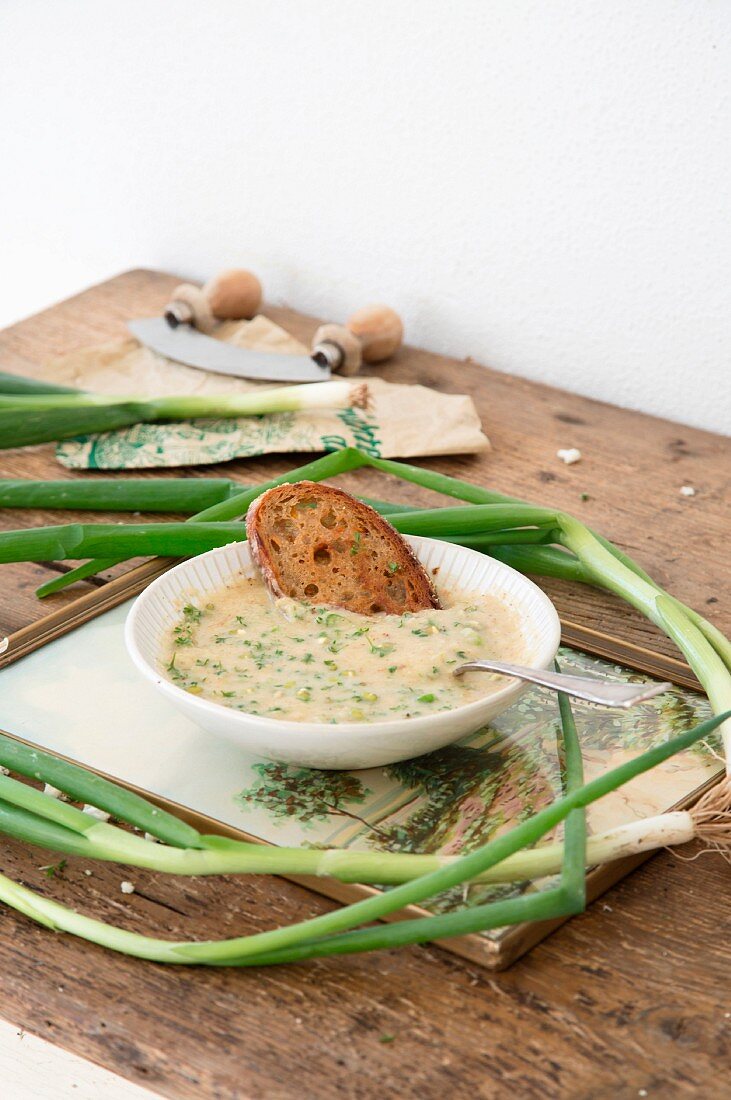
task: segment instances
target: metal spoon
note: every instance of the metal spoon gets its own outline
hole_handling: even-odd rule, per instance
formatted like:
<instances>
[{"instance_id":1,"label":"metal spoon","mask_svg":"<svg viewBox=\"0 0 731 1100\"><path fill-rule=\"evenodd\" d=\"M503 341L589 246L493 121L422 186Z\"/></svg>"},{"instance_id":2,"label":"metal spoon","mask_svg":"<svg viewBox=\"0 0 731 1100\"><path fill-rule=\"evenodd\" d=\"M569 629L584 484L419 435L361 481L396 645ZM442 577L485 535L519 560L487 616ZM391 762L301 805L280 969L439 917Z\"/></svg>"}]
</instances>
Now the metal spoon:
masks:
<instances>
[{"instance_id":1,"label":"metal spoon","mask_svg":"<svg viewBox=\"0 0 731 1100\"><path fill-rule=\"evenodd\" d=\"M453 675L458 677L469 671L489 671L531 682L554 691L559 691L580 699L612 707L627 709L671 689L673 685L669 682L636 684L628 684L531 668L493 660L476 660L464 664L453 670Z\"/></svg>"}]
</instances>

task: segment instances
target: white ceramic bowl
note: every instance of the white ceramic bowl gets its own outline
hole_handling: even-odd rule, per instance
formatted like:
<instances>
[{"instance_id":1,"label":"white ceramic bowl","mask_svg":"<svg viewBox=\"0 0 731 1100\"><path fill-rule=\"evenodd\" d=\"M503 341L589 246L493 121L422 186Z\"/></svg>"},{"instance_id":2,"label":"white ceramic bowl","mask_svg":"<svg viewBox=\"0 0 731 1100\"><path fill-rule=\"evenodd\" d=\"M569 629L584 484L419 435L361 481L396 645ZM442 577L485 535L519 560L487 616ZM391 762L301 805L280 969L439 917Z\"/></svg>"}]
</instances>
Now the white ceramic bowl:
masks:
<instances>
[{"instance_id":1,"label":"white ceramic bowl","mask_svg":"<svg viewBox=\"0 0 731 1100\"><path fill-rule=\"evenodd\" d=\"M125 637L128 652L139 671L179 710L210 734L230 739L248 755L308 767L327 769L359 769L388 764L436 750L480 728L517 700L527 685L512 678L490 695L450 711L415 718L367 723L306 723L255 716L192 695L168 680L157 666L164 632L178 619L182 607L193 598L201 599L234 579L256 573L247 544L242 542L215 549L176 566L152 583L136 600L126 620ZM410 536L407 540L428 570L438 567L439 588L496 595L518 614L524 646L516 662L539 669L549 666L556 654L560 639L560 624L554 605L535 584L510 567L477 552L430 538Z\"/></svg>"}]
</instances>

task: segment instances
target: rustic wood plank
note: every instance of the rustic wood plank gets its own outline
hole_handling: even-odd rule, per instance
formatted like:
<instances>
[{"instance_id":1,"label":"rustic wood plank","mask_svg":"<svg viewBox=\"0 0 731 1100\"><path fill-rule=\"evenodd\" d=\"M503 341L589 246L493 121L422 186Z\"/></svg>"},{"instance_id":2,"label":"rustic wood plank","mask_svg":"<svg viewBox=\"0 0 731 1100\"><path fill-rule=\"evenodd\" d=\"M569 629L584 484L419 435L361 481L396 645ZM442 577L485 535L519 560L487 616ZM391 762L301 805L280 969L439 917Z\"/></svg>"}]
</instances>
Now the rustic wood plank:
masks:
<instances>
[{"instance_id":1,"label":"rustic wood plank","mask_svg":"<svg viewBox=\"0 0 731 1100\"><path fill-rule=\"evenodd\" d=\"M728 895L729 867L710 855L689 865L664 854L625 881L505 974L491 975L434 949L414 949L259 972L176 969L135 962L42 930L14 912L0 909L0 984L6 1017L165 1095L177 1097L349 1097L457 1095L543 1097L550 1095L631 1097L721 1095L727 1083L731 1029L722 976L730 967L728 915L716 900ZM728 440L413 349L405 349L388 369L394 378L472 393L495 448L489 455L429 461L446 472L577 513L631 553L674 593L698 607L728 632L731 627L726 559L731 446ZM49 879L37 869L55 858L4 840L1 869L89 913L162 935L223 936L272 926L326 910L331 904L284 880L176 879L96 864L89 879L81 861L71 861L60 877ZM4 369L32 374L47 356L123 333L123 320L161 308L175 278L137 270L123 275L0 333ZM567 618L655 646L658 632L610 597L553 582L545 585ZM32 589L53 573L41 566L3 566L2 628L6 631L34 621L70 595L37 604ZM76 477L55 464L51 446L0 453L0 476ZM291 467L291 459L267 458L198 471L254 481ZM426 504L429 495L369 471L368 490L374 495ZM306 341L316 323L284 309L266 312ZM39 513L0 513L3 527L39 523ZM583 462L564 468L554 454L562 446L579 446ZM132 878L139 891L129 899L118 892L121 879ZM73 519L73 513L46 514L42 522ZM679 497L683 483L696 487L695 498Z\"/></svg>"},{"instance_id":2,"label":"rustic wood plank","mask_svg":"<svg viewBox=\"0 0 731 1100\"><path fill-rule=\"evenodd\" d=\"M94 586L86 582L75 586L73 590L62 592L46 602L39 601L35 594L36 588L58 574L41 564L33 564L17 563L3 566L1 575L3 596L0 602L0 638L5 637L31 622L35 621L52 610L69 605L81 596L94 590Z\"/></svg>"}]
</instances>

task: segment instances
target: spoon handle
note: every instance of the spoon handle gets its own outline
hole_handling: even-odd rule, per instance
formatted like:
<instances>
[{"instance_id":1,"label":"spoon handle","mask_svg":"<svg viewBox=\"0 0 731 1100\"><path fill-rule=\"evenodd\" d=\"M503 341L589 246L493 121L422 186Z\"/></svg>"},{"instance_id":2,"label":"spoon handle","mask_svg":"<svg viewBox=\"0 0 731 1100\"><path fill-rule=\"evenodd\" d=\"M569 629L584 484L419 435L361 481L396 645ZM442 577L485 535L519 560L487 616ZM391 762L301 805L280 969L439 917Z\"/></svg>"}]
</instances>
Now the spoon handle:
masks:
<instances>
[{"instance_id":1,"label":"spoon handle","mask_svg":"<svg viewBox=\"0 0 731 1100\"><path fill-rule=\"evenodd\" d=\"M671 689L673 685L668 682L656 683L628 684L525 667L495 660L476 660L464 664L455 669L453 674L458 677L469 671L488 671L521 679L555 691L559 691L580 699L612 707L627 709Z\"/></svg>"}]
</instances>

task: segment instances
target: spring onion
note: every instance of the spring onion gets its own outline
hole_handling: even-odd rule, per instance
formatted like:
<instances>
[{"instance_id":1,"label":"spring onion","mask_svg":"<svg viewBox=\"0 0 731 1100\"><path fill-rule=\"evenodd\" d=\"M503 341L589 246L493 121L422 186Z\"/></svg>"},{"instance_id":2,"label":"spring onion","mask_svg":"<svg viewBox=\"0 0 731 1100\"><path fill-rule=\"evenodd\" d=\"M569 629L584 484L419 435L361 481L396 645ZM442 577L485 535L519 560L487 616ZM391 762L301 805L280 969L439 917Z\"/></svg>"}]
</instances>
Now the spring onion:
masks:
<instances>
[{"instance_id":1,"label":"spring onion","mask_svg":"<svg viewBox=\"0 0 731 1100\"><path fill-rule=\"evenodd\" d=\"M62 561L118 553L128 559L149 555L172 558L195 554L247 538L242 522L220 522L168 522L162 524L61 524L50 527L36 527L0 532L0 563L16 561ZM416 535L433 528L433 521L445 522L447 535L455 536L459 531L488 543L493 532L519 543L525 538L531 541L547 537L538 529L511 531L510 515L517 515L516 510L507 505L491 507L457 508L437 508L432 511L398 513L389 517L397 530ZM519 519L521 529L533 517L540 518L540 509L524 508ZM466 514L463 520L442 518L442 513L458 516ZM552 515L546 513L546 527L551 525Z\"/></svg>"},{"instance_id":2,"label":"spring onion","mask_svg":"<svg viewBox=\"0 0 731 1100\"><path fill-rule=\"evenodd\" d=\"M345 381L326 382L259 390L242 393L204 396L124 397L83 392L0 393L0 448L11 448L117 429L139 423L207 418L229 418L313 409L358 407L366 404L368 388L362 383L353 384Z\"/></svg>"},{"instance_id":3,"label":"spring onion","mask_svg":"<svg viewBox=\"0 0 731 1100\"><path fill-rule=\"evenodd\" d=\"M240 491L245 487L223 478L191 478L162 479L144 478L123 479L119 478L101 478L36 481L21 479L0 480L0 508L38 508L63 510L124 511L192 514L228 498L233 492Z\"/></svg>"},{"instance_id":4,"label":"spring onion","mask_svg":"<svg viewBox=\"0 0 731 1100\"><path fill-rule=\"evenodd\" d=\"M51 929L68 931L87 940L137 957L178 964L261 965L417 943L527 920L556 918L580 911L584 906L584 847L583 820L576 812L705 737L730 714L719 715L585 784L580 784L580 755L566 699L561 706L566 794L543 810L467 855L393 889L295 925L217 942L171 942L137 934L85 917L0 875L0 899ZM535 842L563 821L567 823L562 876L558 887L453 913L367 928L359 926L391 915L407 905L417 904L443 891L468 882ZM106 827L103 823L81 823L74 808L65 806L54 825L90 838ZM36 799L20 795L21 813L33 813ZM0 789L0 802L8 787Z\"/></svg>"},{"instance_id":5,"label":"spring onion","mask_svg":"<svg viewBox=\"0 0 731 1100\"><path fill-rule=\"evenodd\" d=\"M94 477L78 478L56 480L0 479L0 508L26 509L39 508L59 510L194 514L254 488L258 494L262 487L242 484L226 478L120 478ZM411 506L387 502L367 497L358 497L385 515L413 511Z\"/></svg>"},{"instance_id":6,"label":"spring onion","mask_svg":"<svg viewBox=\"0 0 731 1100\"><path fill-rule=\"evenodd\" d=\"M344 882L369 882L392 886L453 863L460 857L426 854L277 847L203 834L140 796L78 765L0 734L0 764L16 774L38 780L80 802L88 803L157 838L160 843L144 839L56 801L54 796L29 787L10 777L0 777L0 832L60 853L128 864L179 875L248 874L302 874L336 878ZM726 847L731 846L731 786L722 784L710 791L692 810L670 812L593 835L588 839L585 860L587 867L659 847L682 844L694 839ZM565 845L554 843L519 852L476 877L474 881L488 883L521 882L561 872Z\"/></svg>"}]
</instances>

